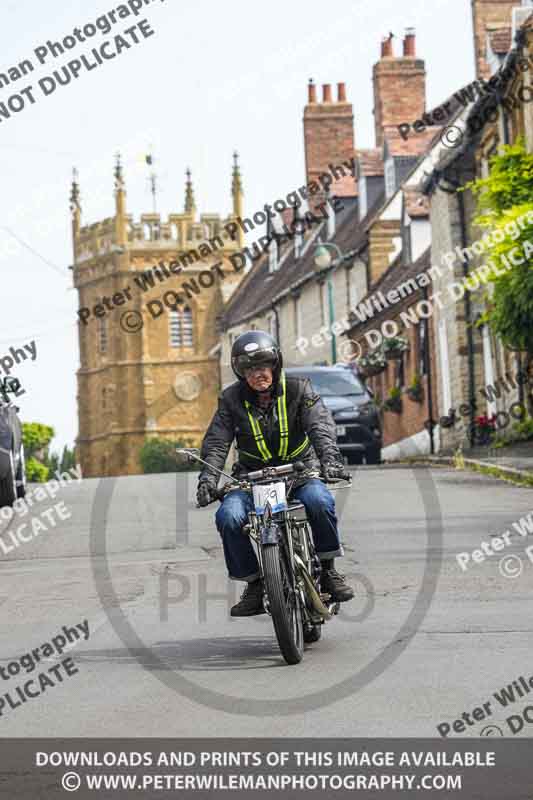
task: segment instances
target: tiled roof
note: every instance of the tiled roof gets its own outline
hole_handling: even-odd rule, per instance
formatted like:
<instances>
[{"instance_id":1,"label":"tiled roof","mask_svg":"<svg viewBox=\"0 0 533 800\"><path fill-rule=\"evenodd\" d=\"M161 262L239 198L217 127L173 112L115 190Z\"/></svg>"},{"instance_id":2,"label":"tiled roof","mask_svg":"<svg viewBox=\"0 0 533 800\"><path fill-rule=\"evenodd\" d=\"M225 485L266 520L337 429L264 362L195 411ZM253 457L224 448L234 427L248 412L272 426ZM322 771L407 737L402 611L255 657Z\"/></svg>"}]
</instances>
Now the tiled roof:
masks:
<instances>
[{"instance_id":1,"label":"tiled roof","mask_svg":"<svg viewBox=\"0 0 533 800\"><path fill-rule=\"evenodd\" d=\"M373 285L367 293L357 304L363 303L369 298L380 290L385 296L390 291L397 288L399 284L413 278L431 267L431 247L428 247L417 260L404 267L401 264L401 252L387 269ZM377 311L368 321L362 322L351 314L350 321L354 327L363 327L369 324L375 325L376 321L382 317L391 318L391 308L385 308L380 312Z\"/></svg>"},{"instance_id":2,"label":"tiled roof","mask_svg":"<svg viewBox=\"0 0 533 800\"><path fill-rule=\"evenodd\" d=\"M384 176L384 170L382 148L376 148L374 149L361 149L354 152L358 161L359 175L362 176Z\"/></svg>"},{"instance_id":3,"label":"tiled roof","mask_svg":"<svg viewBox=\"0 0 533 800\"><path fill-rule=\"evenodd\" d=\"M512 30L511 26L507 26L488 32L491 47L494 53L501 55L504 55L508 53L512 46Z\"/></svg>"},{"instance_id":4,"label":"tiled roof","mask_svg":"<svg viewBox=\"0 0 533 800\"><path fill-rule=\"evenodd\" d=\"M428 217L430 210L429 198L413 188L404 188L403 192L407 214L412 218Z\"/></svg>"},{"instance_id":5,"label":"tiled roof","mask_svg":"<svg viewBox=\"0 0 533 800\"><path fill-rule=\"evenodd\" d=\"M526 19L520 28L533 27L533 11Z\"/></svg>"},{"instance_id":6,"label":"tiled roof","mask_svg":"<svg viewBox=\"0 0 533 800\"><path fill-rule=\"evenodd\" d=\"M273 299L286 292L293 286L314 278L315 273L313 264L314 246L310 245L304 255L295 260L292 244L287 246L291 251L279 269L273 273L269 273L268 256L264 256L258 260L235 291L228 303L223 314L222 323L225 329L242 323L260 313L264 313L271 306ZM345 208L337 214L335 235L330 241L334 242L344 254L356 250L364 245L367 237L367 229L374 216L379 212L384 201L384 192L377 200L361 222L358 222L358 206L357 201L344 200ZM325 240L325 221L320 228L313 228L313 234L320 230L321 239Z\"/></svg>"}]
</instances>

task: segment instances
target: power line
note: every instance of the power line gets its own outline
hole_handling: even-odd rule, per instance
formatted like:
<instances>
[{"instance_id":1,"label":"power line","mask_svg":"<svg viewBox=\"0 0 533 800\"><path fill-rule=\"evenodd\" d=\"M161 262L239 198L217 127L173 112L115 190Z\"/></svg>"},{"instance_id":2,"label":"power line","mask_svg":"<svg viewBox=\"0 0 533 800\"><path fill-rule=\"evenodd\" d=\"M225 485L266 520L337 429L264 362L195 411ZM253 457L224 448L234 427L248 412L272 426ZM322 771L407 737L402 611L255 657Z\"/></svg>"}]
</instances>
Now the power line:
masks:
<instances>
[{"instance_id":1,"label":"power line","mask_svg":"<svg viewBox=\"0 0 533 800\"><path fill-rule=\"evenodd\" d=\"M19 244L26 248L26 249L64 277L68 277L68 272L62 269L47 259L25 242L16 234L9 228L5 226L0 226L4 230L10 234Z\"/></svg>"}]
</instances>

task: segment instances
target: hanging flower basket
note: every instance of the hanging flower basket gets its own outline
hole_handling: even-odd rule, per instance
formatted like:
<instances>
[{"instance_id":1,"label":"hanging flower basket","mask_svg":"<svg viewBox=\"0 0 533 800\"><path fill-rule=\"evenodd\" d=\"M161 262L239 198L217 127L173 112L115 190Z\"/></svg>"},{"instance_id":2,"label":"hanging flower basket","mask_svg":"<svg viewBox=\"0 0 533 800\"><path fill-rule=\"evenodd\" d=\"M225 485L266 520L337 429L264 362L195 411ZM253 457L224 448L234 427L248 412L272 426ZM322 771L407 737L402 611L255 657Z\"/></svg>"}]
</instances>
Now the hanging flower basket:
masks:
<instances>
[{"instance_id":1,"label":"hanging flower basket","mask_svg":"<svg viewBox=\"0 0 533 800\"><path fill-rule=\"evenodd\" d=\"M357 367L364 377L369 377L377 375L383 372L386 368L386 361L381 352L375 351L375 352L362 357L357 362Z\"/></svg>"},{"instance_id":2,"label":"hanging flower basket","mask_svg":"<svg viewBox=\"0 0 533 800\"><path fill-rule=\"evenodd\" d=\"M409 344L407 340L401 337L390 337L385 339L382 344L382 348L384 356L387 360L400 360L405 352L409 349Z\"/></svg>"},{"instance_id":3,"label":"hanging flower basket","mask_svg":"<svg viewBox=\"0 0 533 800\"><path fill-rule=\"evenodd\" d=\"M402 400L401 391L398 387L394 387L396 388L391 389L387 398L383 404L383 410L395 413L402 413Z\"/></svg>"},{"instance_id":4,"label":"hanging flower basket","mask_svg":"<svg viewBox=\"0 0 533 800\"><path fill-rule=\"evenodd\" d=\"M413 380L410 386L407 388L406 393L410 399L414 402L422 403L424 398L424 389L419 375L416 375Z\"/></svg>"}]
</instances>

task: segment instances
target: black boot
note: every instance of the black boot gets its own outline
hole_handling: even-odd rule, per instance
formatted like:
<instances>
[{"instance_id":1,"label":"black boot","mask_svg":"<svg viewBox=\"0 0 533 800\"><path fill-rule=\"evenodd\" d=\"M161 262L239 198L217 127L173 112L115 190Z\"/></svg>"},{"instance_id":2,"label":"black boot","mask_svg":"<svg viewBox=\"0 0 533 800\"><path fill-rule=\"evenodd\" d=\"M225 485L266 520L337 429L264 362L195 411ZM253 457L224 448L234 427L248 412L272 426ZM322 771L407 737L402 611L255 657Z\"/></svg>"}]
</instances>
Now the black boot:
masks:
<instances>
[{"instance_id":1,"label":"black boot","mask_svg":"<svg viewBox=\"0 0 533 800\"><path fill-rule=\"evenodd\" d=\"M354 590L346 584L344 577L337 572L334 567L334 559L328 559L321 562L322 569L321 578L321 591L330 595L333 602L345 602L351 600L354 596Z\"/></svg>"},{"instance_id":2,"label":"black boot","mask_svg":"<svg viewBox=\"0 0 533 800\"><path fill-rule=\"evenodd\" d=\"M231 616L235 617L250 616L266 613L263 606L263 583L261 579L256 580L248 583L243 593L239 602L231 608Z\"/></svg>"}]
</instances>

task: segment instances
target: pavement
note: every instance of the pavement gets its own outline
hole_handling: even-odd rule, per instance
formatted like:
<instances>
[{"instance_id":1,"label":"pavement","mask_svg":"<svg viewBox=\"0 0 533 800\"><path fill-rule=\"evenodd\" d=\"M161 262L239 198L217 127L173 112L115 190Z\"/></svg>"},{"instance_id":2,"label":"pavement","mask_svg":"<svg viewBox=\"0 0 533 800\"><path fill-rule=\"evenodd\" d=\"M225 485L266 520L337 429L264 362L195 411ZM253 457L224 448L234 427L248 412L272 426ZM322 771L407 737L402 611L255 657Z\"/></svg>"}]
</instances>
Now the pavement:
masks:
<instances>
[{"instance_id":1,"label":"pavement","mask_svg":"<svg viewBox=\"0 0 533 800\"><path fill-rule=\"evenodd\" d=\"M528 442L518 443L501 448L487 447L477 447L470 449L466 455L469 458L484 462L488 462L533 474L533 440Z\"/></svg>"},{"instance_id":2,"label":"pavement","mask_svg":"<svg viewBox=\"0 0 533 800\"><path fill-rule=\"evenodd\" d=\"M346 555L337 565L356 589L356 600L342 607L341 615L325 625L321 641L307 647L302 664L288 667L281 658L269 616L235 620L228 614L243 585L227 582L222 550L213 522L214 506L198 510L194 506L195 475L140 476L73 482L59 492L71 516L0 556L0 668L0 721L3 737L66 736L288 736L439 737L437 726L463 724L462 736L479 736L489 725L510 736L508 716L522 712L528 697L519 697L504 709L493 694L520 677L532 676L530 599L533 586L533 556L527 553L533 533L515 534L503 551L489 555L479 549L532 512L532 491L489 476L446 467L357 468L353 488L336 496ZM21 657L87 619L89 636L72 642L60 657L55 653L30 670L31 662ZM17 703L16 687L69 657L77 671ZM0 522L0 537L9 543L20 522ZM473 552L467 570L461 570L456 554ZM471 712L489 701L490 712L474 721ZM516 736L530 736L533 729L526 721Z\"/></svg>"}]
</instances>

